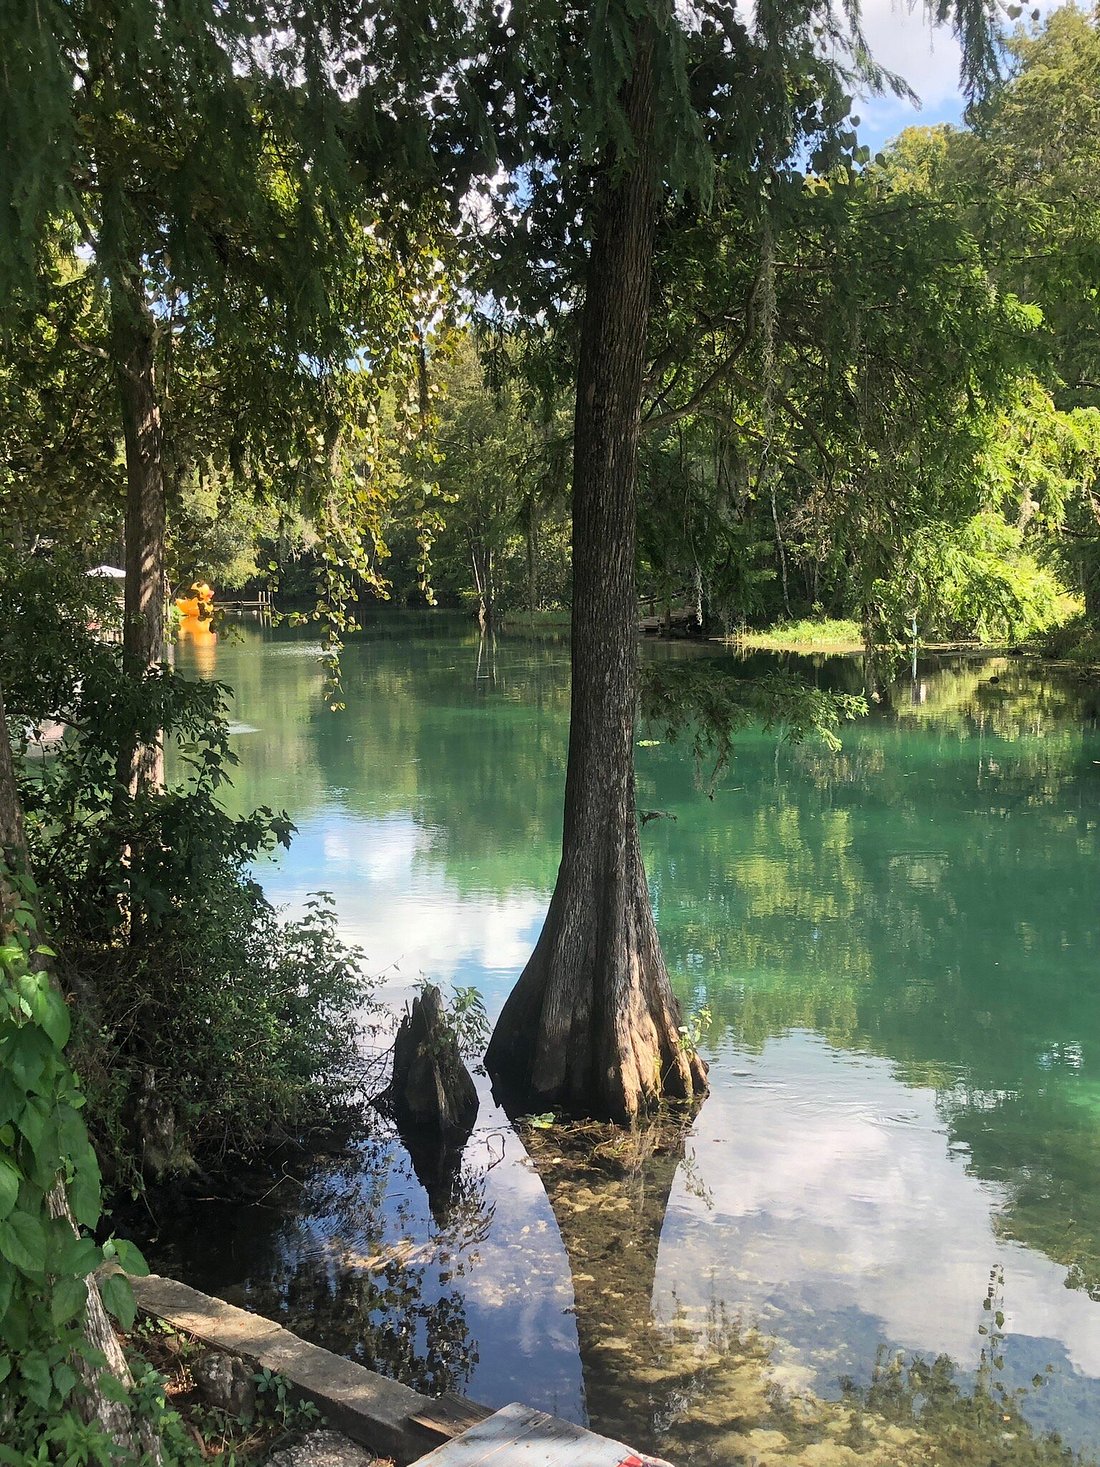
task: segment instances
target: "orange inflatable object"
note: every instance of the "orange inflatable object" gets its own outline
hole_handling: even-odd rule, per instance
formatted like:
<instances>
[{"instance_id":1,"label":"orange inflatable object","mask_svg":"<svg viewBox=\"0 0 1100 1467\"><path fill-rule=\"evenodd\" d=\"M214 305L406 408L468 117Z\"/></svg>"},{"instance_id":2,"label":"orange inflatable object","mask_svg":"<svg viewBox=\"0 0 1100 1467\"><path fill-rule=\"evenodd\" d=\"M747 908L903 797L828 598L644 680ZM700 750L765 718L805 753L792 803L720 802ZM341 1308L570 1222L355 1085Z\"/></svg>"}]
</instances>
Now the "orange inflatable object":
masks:
<instances>
[{"instance_id":1,"label":"orange inflatable object","mask_svg":"<svg viewBox=\"0 0 1100 1467\"><path fill-rule=\"evenodd\" d=\"M184 619L205 619L211 615L214 592L206 582L192 583L188 596L176 597L175 604Z\"/></svg>"}]
</instances>

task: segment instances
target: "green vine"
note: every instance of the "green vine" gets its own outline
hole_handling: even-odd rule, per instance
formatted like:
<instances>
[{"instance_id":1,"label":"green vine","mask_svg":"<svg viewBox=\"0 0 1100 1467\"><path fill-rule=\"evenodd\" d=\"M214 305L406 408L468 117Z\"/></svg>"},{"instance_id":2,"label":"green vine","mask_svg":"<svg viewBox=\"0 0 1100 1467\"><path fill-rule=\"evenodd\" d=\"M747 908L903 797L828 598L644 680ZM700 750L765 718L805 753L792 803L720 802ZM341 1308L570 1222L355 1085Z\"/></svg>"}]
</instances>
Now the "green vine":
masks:
<instances>
[{"instance_id":1,"label":"green vine","mask_svg":"<svg viewBox=\"0 0 1100 1467\"><path fill-rule=\"evenodd\" d=\"M33 881L6 873L2 880L15 899L8 907L0 963L0 1463L23 1467L49 1446L61 1448L61 1461L111 1461L111 1445L97 1428L85 1425L74 1407L81 1360L99 1370L106 1362L83 1338L89 1274L111 1260L132 1274L149 1271L135 1246L121 1239L98 1245L49 1204L51 1193L62 1183L76 1226L89 1231L99 1223L101 1208L100 1171L81 1113L84 1098L64 1052L71 1033L68 1009L44 965L55 955L37 940ZM116 1272L101 1280L100 1291L105 1307L125 1329L133 1322L134 1304L129 1282Z\"/></svg>"}]
</instances>

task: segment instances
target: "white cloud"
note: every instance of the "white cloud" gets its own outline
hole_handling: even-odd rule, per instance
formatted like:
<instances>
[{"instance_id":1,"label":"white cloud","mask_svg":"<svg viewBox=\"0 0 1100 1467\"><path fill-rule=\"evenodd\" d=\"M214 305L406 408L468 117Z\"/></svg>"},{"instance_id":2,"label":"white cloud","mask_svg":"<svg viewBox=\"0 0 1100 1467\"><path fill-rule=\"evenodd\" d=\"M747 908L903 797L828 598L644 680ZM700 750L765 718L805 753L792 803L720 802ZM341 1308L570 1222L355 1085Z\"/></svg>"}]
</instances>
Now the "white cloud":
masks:
<instances>
[{"instance_id":1,"label":"white cloud","mask_svg":"<svg viewBox=\"0 0 1100 1467\"><path fill-rule=\"evenodd\" d=\"M926 108L960 104L959 75L961 56L959 44L947 26L934 27L927 18L922 7L913 10L892 0L870 0L863 8L863 23L872 54L881 65L901 76L918 95Z\"/></svg>"},{"instance_id":2,"label":"white cloud","mask_svg":"<svg viewBox=\"0 0 1100 1467\"><path fill-rule=\"evenodd\" d=\"M341 938L365 950L368 971L384 978L378 997L398 1010L424 977L441 984L477 983L491 1012L495 1013L530 955L548 903L548 892L517 890L506 893L458 890L442 862L431 858L432 832L408 813L369 817L332 805L320 815L302 822L289 854L262 874L264 889L274 903L299 912L310 891L331 891L339 914Z\"/></svg>"},{"instance_id":3,"label":"white cloud","mask_svg":"<svg viewBox=\"0 0 1100 1467\"><path fill-rule=\"evenodd\" d=\"M857 108L861 118L860 139L875 150L907 126L943 121L960 123L964 104L960 84L961 49L949 25L933 27L922 3L911 9L901 0L866 0L862 8L863 25L872 55L881 65L902 77L920 98L920 107L890 95L863 99ZM1039 0L1037 7L1044 16L1056 7L1055 0Z\"/></svg>"},{"instance_id":4,"label":"white cloud","mask_svg":"<svg viewBox=\"0 0 1100 1467\"><path fill-rule=\"evenodd\" d=\"M716 1088L701 1111L693 1141L693 1165L677 1179L666 1216L655 1294L659 1310L669 1319L678 1303L704 1308L714 1294L733 1312L761 1317L766 1331L776 1298L786 1300L790 1318L777 1322L780 1335L797 1324L799 1309L874 1322L890 1344L932 1357L946 1351L965 1369L975 1369L983 1340L976 1332L990 1269L997 1262L1004 1268L1006 1330L1019 1339L1057 1342L1082 1376L1100 1378L1100 1318L1088 1295L1062 1286L1066 1270L1041 1254L1000 1236L995 1219L1007 1200L1003 1189L968 1173L962 1157L950 1153L933 1091L902 1084L888 1061L835 1051L816 1036L798 1033L770 1041L759 1056L725 1054L718 1065L749 1071L735 1088ZM814 1350L788 1342L784 1364L814 1365ZM705 1201L687 1185L692 1178L704 1185Z\"/></svg>"}]
</instances>

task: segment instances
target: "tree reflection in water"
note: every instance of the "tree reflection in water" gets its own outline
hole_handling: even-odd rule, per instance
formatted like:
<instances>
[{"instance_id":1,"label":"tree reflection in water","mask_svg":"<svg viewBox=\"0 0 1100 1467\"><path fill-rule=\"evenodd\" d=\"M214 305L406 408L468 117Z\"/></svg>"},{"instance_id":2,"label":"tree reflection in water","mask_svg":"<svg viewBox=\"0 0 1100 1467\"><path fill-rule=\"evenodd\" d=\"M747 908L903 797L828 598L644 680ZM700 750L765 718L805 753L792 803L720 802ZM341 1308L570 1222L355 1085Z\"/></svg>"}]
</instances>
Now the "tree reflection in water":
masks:
<instances>
[{"instance_id":1,"label":"tree reflection in water","mask_svg":"<svg viewBox=\"0 0 1100 1467\"><path fill-rule=\"evenodd\" d=\"M419 1148L411 1164L427 1193L436 1231L424 1245L383 1245L367 1258L334 1247L325 1270L318 1270L315 1260L303 1259L299 1269L301 1286L320 1290L309 1304L309 1314L323 1317L312 1325L329 1348L428 1395L462 1391L479 1359L477 1341L471 1336L461 1282L471 1255L489 1233L493 1209L486 1201L484 1175L461 1165L461 1150L450 1148L437 1155ZM349 1219L342 1236L354 1236L354 1221ZM298 1303L306 1303L297 1287L292 1291Z\"/></svg>"},{"instance_id":2,"label":"tree reflection in water","mask_svg":"<svg viewBox=\"0 0 1100 1467\"><path fill-rule=\"evenodd\" d=\"M525 1145L546 1189L570 1261L586 1397L592 1428L689 1467L745 1463L816 1467L927 1467L970 1467L983 1462L1005 1467L1043 1467L1084 1461L1052 1435L1038 1433L1021 1413L1028 1392L1003 1385L1003 1279L995 1268L981 1313L983 1346L978 1372L966 1376L946 1354L930 1361L883 1350L867 1384L838 1380L839 1400L782 1388L773 1367L774 1341L713 1296L703 1308L678 1307L667 1323L654 1318L653 1294L661 1232L674 1177L683 1164L691 1117L663 1114L626 1131L587 1123L524 1132Z\"/></svg>"},{"instance_id":3,"label":"tree reflection in water","mask_svg":"<svg viewBox=\"0 0 1100 1467\"><path fill-rule=\"evenodd\" d=\"M478 1345L470 1330L463 1280L491 1226L494 1205L485 1198L485 1172L455 1164L454 1156L419 1159L419 1171L435 1163L428 1226L414 1204L418 1188L407 1157L396 1138L357 1143L339 1154L316 1158L301 1175L288 1177L253 1203L194 1203L165 1218L160 1237L142 1240L154 1267L272 1318L301 1336L429 1395L464 1390L478 1361Z\"/></svg>"}]
</instances>

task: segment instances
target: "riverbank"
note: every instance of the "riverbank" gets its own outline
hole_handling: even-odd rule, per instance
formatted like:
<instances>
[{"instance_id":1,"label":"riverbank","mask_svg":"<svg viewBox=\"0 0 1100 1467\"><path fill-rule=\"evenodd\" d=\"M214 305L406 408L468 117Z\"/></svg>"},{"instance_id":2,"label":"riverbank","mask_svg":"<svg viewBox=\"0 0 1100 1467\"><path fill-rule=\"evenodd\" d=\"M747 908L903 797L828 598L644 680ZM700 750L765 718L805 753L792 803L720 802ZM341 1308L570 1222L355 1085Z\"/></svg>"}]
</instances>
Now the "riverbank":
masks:
<instances>
[{"instance_id":1,"label":"riverbank","mask_svg":"<svg viewBox=\"0 0 1100 1467\"><path fill-rule=\"evenodd\" d=\"M862 626L854 620L824 618L777 624L773 627L758 631L742 631L721 639L728 645L766 651L839 655L861 654L865 651ZM922 655L970 655L988 657L1018 654L1023 650L1015 644L970 641L928 641L920 640L917 648ZM912 644L897 643L898 650L910 651ZM893 650L889 645L883 644L875 650L882 652ZM1038 653L1040 648L1028 648Z\"/></svg>"},{"instance_id":2,"label":"riverbank","mask_svg":"<svg viewBox=\"0 0 1100 1467\"><path fill-rule=\"evenodd\" d=\"M1054 630L1041 638L1018 644L965 641L920 641L917 648L921 656L962 656L984 658L1008 656L1033 659L1056 671L1067 670L1100 674L1100 630L1078 619ZM865 650L861 628L857 622L840 619L821 619L779 624L766 630L737 632L719 640L731 647L755 651L846 656L862 654ZM907 653L911 648L902 642L896 650ZM876 650L884 652L892 649L882 647Z\"/></svg>"}]
</instances>

